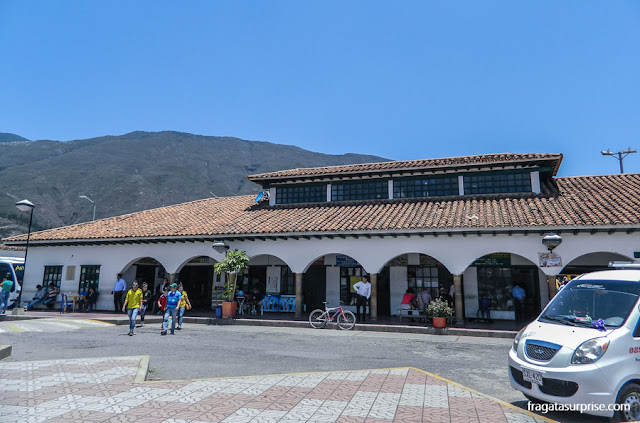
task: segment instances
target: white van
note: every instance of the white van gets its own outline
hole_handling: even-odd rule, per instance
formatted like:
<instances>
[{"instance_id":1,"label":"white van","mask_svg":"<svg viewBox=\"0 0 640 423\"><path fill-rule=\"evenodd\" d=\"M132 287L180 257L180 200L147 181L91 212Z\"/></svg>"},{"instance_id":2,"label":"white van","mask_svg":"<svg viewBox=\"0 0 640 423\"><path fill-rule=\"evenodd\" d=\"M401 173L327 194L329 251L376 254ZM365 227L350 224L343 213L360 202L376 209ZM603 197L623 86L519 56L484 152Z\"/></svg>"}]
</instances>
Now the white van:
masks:
<instances>
[{"instance_id":1,"label":"white van","mask_svg":"<svg viewBox=\"0 0 640 423\"><path fill-rule=\"evenodd\" d=\"M557 294L537 318L518 333L509 354L509 374L511 386L520 391L531 401L564 404L564 409L572 409L595 415L611 417L616 421L640 421L640 270L609 270L586 274L574 279Z\"/></svg>"}]
</instances>

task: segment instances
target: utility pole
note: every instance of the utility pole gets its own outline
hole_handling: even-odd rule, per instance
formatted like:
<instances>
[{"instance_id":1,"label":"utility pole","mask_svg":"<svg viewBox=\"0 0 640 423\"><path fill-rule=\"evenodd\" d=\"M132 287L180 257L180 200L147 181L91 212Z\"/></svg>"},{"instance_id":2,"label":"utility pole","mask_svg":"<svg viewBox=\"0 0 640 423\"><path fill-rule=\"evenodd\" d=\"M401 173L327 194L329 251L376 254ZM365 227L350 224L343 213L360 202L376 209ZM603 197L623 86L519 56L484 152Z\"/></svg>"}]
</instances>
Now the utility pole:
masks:
<instances>
[{"instance_id":1,"label":"utility pole","mask_svg":"<svg viewBox=\"0 0 640 423\"><path fill-rule=\"evenodd\" d=\"M635 150L637 149L633 149L630 147L626 149L618 152L612 152L608 149L605 151L601 151L602 156L611 156L619 160L620 168L620 173L622 174L624 173L623 160L627 155L638 152Z\"/></svg>"}]
</instances>

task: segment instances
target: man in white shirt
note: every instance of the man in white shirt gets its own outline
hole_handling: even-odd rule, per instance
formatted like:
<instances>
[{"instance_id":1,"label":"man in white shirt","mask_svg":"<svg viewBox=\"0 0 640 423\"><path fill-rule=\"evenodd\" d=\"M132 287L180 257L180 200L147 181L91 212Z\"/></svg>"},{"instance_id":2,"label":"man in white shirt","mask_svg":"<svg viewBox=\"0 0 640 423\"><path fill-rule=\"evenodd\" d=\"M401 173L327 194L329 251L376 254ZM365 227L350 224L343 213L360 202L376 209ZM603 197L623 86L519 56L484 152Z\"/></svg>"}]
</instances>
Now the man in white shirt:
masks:
<instances>
[{"instance_id":1,"label":"man in white shirt","mask_svg":"<svg viewBox=\"0 0 640 423\"><path fill-rule=\"evenodd\" d=\"M371 294L371 285L368 280L368 276L362 275L362 280L354 284L353 287L356 292L356 300L357 320L362 322L366 321L367 307L367 303L370 298ZM361 306L363 310L361 316L360 310Z\"/></svg>"}]
</instances>

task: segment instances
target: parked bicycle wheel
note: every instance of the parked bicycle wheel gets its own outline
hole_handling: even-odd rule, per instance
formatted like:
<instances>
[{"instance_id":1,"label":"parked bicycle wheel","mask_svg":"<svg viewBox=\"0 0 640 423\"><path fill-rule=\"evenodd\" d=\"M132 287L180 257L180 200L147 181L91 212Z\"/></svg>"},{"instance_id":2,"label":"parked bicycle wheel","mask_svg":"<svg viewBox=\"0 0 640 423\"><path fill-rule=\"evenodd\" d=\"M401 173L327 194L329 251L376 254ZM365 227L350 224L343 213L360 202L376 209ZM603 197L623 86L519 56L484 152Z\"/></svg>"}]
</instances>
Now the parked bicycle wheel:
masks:
<instances>
[{"instance_id":1,"label":"parked bicycle wheel","mask_svg":"<svg viewBox=\"0 0 640 423\"><path fill-rule=\"evenodd\" d=\"M355 324L356 320L356 318L354 314L350 311L344 311L344 318L340 313L337 317L338 327L343 330L349 330L353 328Z\"/></svg>"},{"instance_id":2,"label":"parked bicycle wheel","mask_svg":"<svg viewBox=\"0 0 640 423\"><path fill-rule=\"evenodd\" d=\"M317 309L312 311L309 317L309 322L312 327L317 329L322 328L326 325L327 321L327 316L323 310Z\"/></svg>"}]
</instances>

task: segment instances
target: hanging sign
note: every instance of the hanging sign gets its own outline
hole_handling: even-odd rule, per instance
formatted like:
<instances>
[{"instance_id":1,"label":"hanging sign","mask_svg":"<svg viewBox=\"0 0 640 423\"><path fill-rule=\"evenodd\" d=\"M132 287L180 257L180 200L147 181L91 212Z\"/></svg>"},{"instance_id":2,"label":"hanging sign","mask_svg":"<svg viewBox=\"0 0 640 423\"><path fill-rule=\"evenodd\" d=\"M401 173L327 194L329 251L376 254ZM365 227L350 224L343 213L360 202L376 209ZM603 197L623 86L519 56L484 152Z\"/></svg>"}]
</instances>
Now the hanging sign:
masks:
<instances>
[{"instance_id":1,"label":"hanging sign","mask_svg":"<svg viewBox=\"0 0 640 423\"><path fill-rule=\"evenodd\" d=\"M548 252L542 252L538 253L539 259L539 267L562 267L562 260L560 256L554 253Z\"/></svg>"}]
</instances>

